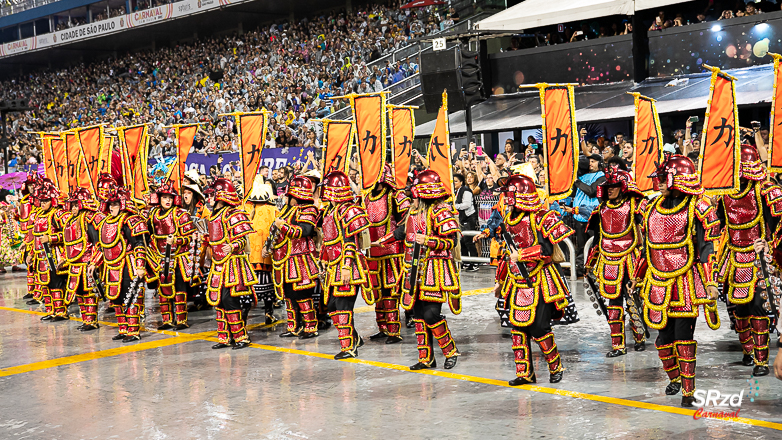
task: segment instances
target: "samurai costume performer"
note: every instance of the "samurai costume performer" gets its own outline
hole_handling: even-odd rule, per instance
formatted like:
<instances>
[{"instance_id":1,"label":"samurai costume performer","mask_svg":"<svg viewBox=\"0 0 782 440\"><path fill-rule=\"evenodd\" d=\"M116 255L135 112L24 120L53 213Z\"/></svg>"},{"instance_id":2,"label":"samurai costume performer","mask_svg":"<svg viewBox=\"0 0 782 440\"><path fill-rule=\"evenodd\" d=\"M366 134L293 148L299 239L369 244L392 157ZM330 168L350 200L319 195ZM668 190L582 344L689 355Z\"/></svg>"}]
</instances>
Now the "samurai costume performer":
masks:
<instances>
[{"instance_id":1,"label":"samurai costume performer","mask_svg":"<svg viewBox=\"0 0 782 440\"><path fill-rule=\"evenodd\" d=\"M156 268L159 274L157 285L162 323L157 330L175 329L180 330L188 328L187 291L194 273L191 245L195 227L188 212L180 207L181 199L171 181L167 181L152 194L150 200L151 208L147 216L147 227L151 234L151 245L149 251L152 261L158 262ZM161 199L166 196L172 199L170 207L164 208L161 203ZM168 245L169 236L174 239L173 244Z\"/></svg>"},{"instance_id":2,"label":"samurai costume performer","mask_svg":"<svg viewBox=\"0 0 782 440\"><path fill-rule=\"evenodd\" d=\"M99 205L88 190L80 187L71 192L66 202L71 214L64 227L64 234L65 256L68 267L66 290L66 295L68 302L72 302L75 296L78 303L83 324L77 328L82 331L90 331L98 328L97 315L99 297L94 276L86 269L97 250L96 245L99 240L99 225L105 219L106 215L99 211Z\"/></svg>"},{"instance_id":3,"label":"samurai costume performer","mask_svg":"<svg viewBox=\"0 0 782 440\"><path fill-rule=\"evenodd\" d=\"M549 367L549 383L559 383L562 379L564 370L551 327L551 320L563 314L570 301L568 287L552 258L554 247L566 238L574 234L573 230L566 226L555 212L545 208L539 197L533 180L523 175L511 175L501 189L506 207L503 217L506 245L496 273L496 279L501 288L501 294L509 308L509 321L512 326L511 334L516 368L516 378L508 382L512 387L537 382L531 359L531 339L537 343ZM511 249L515 250L517 261L510 261Z\"/></svg>"},{"instance_id":4,"label":"samurai costume performer","mask_svg":"<svg viewBox=\"0 0 782 440\"><path fill-rule=\"evenodd\" d=\"M276 296L285 300L287 315L287 330L279 337L298 337L302 339L308 339L318 335L318 321L313 296L320 272L316 258L316 247L315 243L316 229L320 216L318 209L313 204L313 192L314 186L311 180L305 177L297 176L290 181L286 194L288 201L281 211L278 218L283 224L279 227L275 225L270 233L274 288Z\"/></svg>"},{"instance_id":5,"label":"samurai costume performer","mask_svg":"<svg viewBox=\"0 0 782 440\"><path fill-rule=\"evenodd\" d=\"M281 213L271 201L272 187L260 180L256 180L248 199L247 209L249 214L254 232L248 237L250 250L249 260L259 280L255 287L256 296L264 302L265 324L272 324L278 320L273 313L275 303L277 299L274 290L274 285L272 277L272 263L271 254L273 244L269 238L273 222Z\"/></svg>"},{"instance_id":6,"label":"samurai costume performer","mask_svg":"<svg viewBox=\"0 0 782 440\"><path fill-rule=\"evenodd\" d=\"M782 188L766 180L766 172L755 147L750 145L742 145L741 150L740 176L741 186L738 193L726 195L720 200L717 210L720 226L727 227L727 241L717 259L718 279L724 286L723 290L729 303L734 305L735 326L743 351L742 363L747 366L755 365L752 375L761 376L769 374L769 354L768 345L771 320L763 306L769 298L765 290L767 284L752 244L755 240L760 239L772 242L771 249L778 247L779 239L775 234L782 211Z\"/></svg>"},{"instance_id":7,"label":"samurai costume performer","mask_svg":"<svg viewBox=\"0 0 782 440\"><path fill-rule=\"evenodd\" d=\"M21 191L22 196L19 202L17 217L19 224L20 231L23 236L24 260L26 262L28 256L32 256L33 249L32 226L30 219L36 207L35 193L41 182L40 174L34 173L29 173L27 179L22 185ZM41 303L41 294L35 282L35 271L32 265L28 263L27 272L27 279L28 293L22 298L30 300L26 304L31 305Z\"/></svg>"},{"instance_id":8,"label":"samurai costume performer","mask_svg":"<svg viewBox=\"0 0 782 440\"><path fill-rule=\"evenodd\" d=\"M697 342L693 337L699 306L703 305L707 322L712 329L719 328L719 317L716 310L716 301L711 299L707 287L717 287L712 272L713 241L719 236L719 222L714 207L702 197L703 191L694 165L689 158L679 155L666 155L664 161L651 176L656 186L663 181L670 194L651 201L645 213L643 229L647 232L644 252L638 262L634 279L640 286L645 305L644 318L648 327L659 331L655 344L661 361L670 381L665 391L667 395L675 395L682 389L682 406L693 407Z\"/></svg>"},{"instance_id":9,"label":"samurai costume performer","mask_svg":"<svg viewBox=\"0 0 782 440\"><path fill-rule=\"evenodd\" d=\"M587 230L593 232L596 242L590 252L587 262L587 270L591 270L596 282L590 287L606 300L606 316L610 329L612 349L605 356L611 358L627 354L625 340L625 299L627 299L635 351L645 351L645 329L640 321L640 312L643 304L636 304L635 299L627 289L627 284L635 272L635 264L641 255L643 215L647 205L647 201L628 172L617 169L608 169L605 176L606 180L597 187L597 196L601 201L592 214L587 224ZM608 197L611 188L616 188L620 191L615 199Z\"/></svg>"},{"instance_id":10,"label":"samurai costume performer","mask_svg":"<svg viewBox=\"0 0 782 440\"><path fill-rule=\"evenodd\" d=\"M374 296L379 299L375 304L376 321L379 332L369 337L370 340L386 339L385 344L392 344L402 341L400 332L401 326L399 310L399 291L394 288L402 275L401 265L404 252L404 241L393 241L387 244L370 248L367 260L369 271L371 287L374 291ZM374 242L394 231L410 209L410 200L403 191L396 189L396 183L390 165L386 164L381 178L364 198L364 203L370 223L369 231L370 239Z\"/></svg>"},{"instance_id":11,"label":"samurai costume performer","mask_svg":"<svg viewBox=\"0 0 782 440\"><path fill-rule=\"evenodd\" d=\"M396 240L405 240L405 254L402 272L407 275L398 279L396 287L400 293L403 310L413 310L419 362L409 368L413 370L436 368L433 345L435 339L445 357L444 369L455 367L459 353L445 318L441 313L443 303L447 303L454 314L461 313L461 283L454 259L453 251L459 241L460 229L457 221L458 215L454 209L446 189L435 171L426 170L419 173L413 182L412 193L413 202L406 222L398 226L393 233L382 238L378 243L386 244ZM423 236L424 244L417 244L416 235ZM418 256L414 251L419 248Z\"/></svg>"},{"instance_id":12,"label":"samurai costume performer","mask_svg":"<svg viewBox=\"0 0 782 440\"><path fill-rule=\"evenodd\" d=\"M146 243L148 231L146 223L142 217L137 214L130 201L130 194L127 189L120 187L114 182L104 186L99 180L99 195L103 197L100 208L106 216L99 225L98 251L94 255L90 263L96 267L101 267L101 279L106 291L106 297L112 302L120 330L113 340L121 340L126 343L140 340L140 324L144 301L145 281L155 281L147 275L147 254ZM111 213L110 205L119 204L119 211L116 216ZM136 271L142 269L145 274L139 277ZM114 179L107 175L107 179Z\"/></svg>"},{"instance_id":13,"label":"samurai costume performer","mask_svg":"<svg viewBox=\"0 0 782 440\"><path fill-rule=\"evenodd\" d=\"M36 189L35 199L38 209L34 210L30 217L32 240L32 265L34 272L34 280L41 298L44 304L46 315L41 318L42 321L59 321L68 319L67 306L64 288L67 272L64 266L65 261L64 252L64 226L70 214L58 206L59 191L49 179L45 179ZM46 209L42 206L46 203L51 205Z\"/></svg>"},{"instance_id":14,"label":"samurai costume performer","mask_svg":"<svg viewBox=\"0 0 782 440\"><path fill-rule=\"evenodd\" d=\"M230 346L232 340L235 344L233 349L241 349L247 347L250 341L246 328L246 317L249 310L257 301L253 288L258 281L244 251L247 244L247 236L253 233L252 227L246 213L238 208L240 200L231 182L220 177L210 185L207 196L215 199L215 207L208 222L208 234L212 257L212 264L207 279L207 300L215 309L218 328L218 343L211 348L218 349Z\"/></svg>"},{"instance_id":15,"label":"samurai costume performer","mask_svg":"<svg viewBox=\"0 0 782 440\"><path fill-rule=\"evenodd\" d=\"M202 310L210 307L206 299L206 286L203 280L205 276L205 267L206 251L208 244L204 238L207 232L206 226L210 213L205 204L205 198L198 184L193 183L182 185L182 207L189 214L197 233L193 234L188 250L191 268L191 278L187 288L187 299L194 304L187 310L190 312ZM187 207L184 200L189 192L193 200ZM186 177L194 178L192 169L186 173L185 181L191 180Z\"/></svg>"},{"instance_id":16,"label":"samurai costume performer","mask_svg":"<svg viewBox=\"0 0 782 440\"><path fill-rule=\"evenodd\" d=\"M320 251L320 259L325 269L324 298L333 323L337 329L341 351L333 358L342 359L357 357L359 348L364 342L355 329L353 308L360 288L367 304L373 305L378 298L374 296L374 291L370 289L368 267L365 255L361 252L358 241L360 234L369 227L369 220L363 207L355 203L348 176L340 171L332 171L325 175L321 184L323 201L328 203L323 212L321 220L323 241Z\"/></svg>"}]
</instances>

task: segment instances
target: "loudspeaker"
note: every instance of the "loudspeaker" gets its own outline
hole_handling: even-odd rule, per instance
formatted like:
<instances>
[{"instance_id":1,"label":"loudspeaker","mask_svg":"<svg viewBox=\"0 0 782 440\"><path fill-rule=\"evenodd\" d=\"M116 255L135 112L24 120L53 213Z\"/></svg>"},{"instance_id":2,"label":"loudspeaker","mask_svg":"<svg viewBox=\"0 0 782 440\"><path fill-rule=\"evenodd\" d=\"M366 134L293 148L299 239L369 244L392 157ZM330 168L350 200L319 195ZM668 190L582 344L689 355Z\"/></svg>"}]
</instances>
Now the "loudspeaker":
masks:
<instances>
[{"instance_id":1,"label":"loudspeaker","mask_svg":"<svg viewBox=\"0 0 782 440\"><path fill-rule=\"evenodd\" d=\"M481 76L481 70L478 61L478 52L470 52L458 45L452 48L435 52L421 54L421 87L427 113L436 113L442 103L442 93L444 89L448 91L448 109L450 112L466 109L465 101L471 106L486 99Z\"/></svg>"}]
</instances>

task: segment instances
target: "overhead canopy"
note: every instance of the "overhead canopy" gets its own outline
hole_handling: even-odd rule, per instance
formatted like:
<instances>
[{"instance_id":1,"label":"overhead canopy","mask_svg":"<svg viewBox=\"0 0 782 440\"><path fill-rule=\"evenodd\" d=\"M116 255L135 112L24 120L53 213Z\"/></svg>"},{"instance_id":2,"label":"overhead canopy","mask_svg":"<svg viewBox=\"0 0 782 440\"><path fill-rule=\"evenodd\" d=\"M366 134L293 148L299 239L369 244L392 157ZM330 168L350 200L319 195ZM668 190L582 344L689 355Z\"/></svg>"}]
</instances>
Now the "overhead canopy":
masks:
<instances>
[{"instance_id":1,"label":"overhead canopy","mask_svg":"<svg viewBox=\"0 0 782 440\"><path fill-rule=\"evenodd\" d=\"M439 0L414 0L400 7L400 9L404 9L421 7L425 7L435 5L440 5L446 2Z\"/></svg>"},{"instance_id":2,"label":"overhead canopy","mask_svg":"<svg viewBox=\"0 0 782 440\"><path fill-rule=\"evenodd\" d=\"M625 92L637 92L656 100L659 114L705 110L709 94L710 74L695 74L673 78L651 78L637 84L631 82L575 87L576 119L578 123L599 122L621 119L632 119L634 115L633 97ZM541 126L540 98L537 89L517 93L495 96L472 108L473 129L474 133L534 128ZM773 64L725 71L737 79L736 95L738 105L743 106L771 102L773 91ZM449 115L450 134L466 134L463 110ZM416 126L416 136L430 136L434 126L434 121Z\"/></svg>"},{"instance_id":3,"label":"overhead canopy","mask_svg":"<svg viewBox=\"0 0 782 440\"><path fill-rule=\"evenodd\" d=\"M496 14L476 24L476 29L483 30L508 31L516 31L556 24L592 19L599 17L615 15L632 15L634 11L634 0L526 0L521 3ZM650 3L663 2L666 0L643 0Z\"/></svg>"},{"instance_id":4,"label":"overhead canopy","mask_svg":"<svg viewBox=\"0 0 782 440\"><path fill-rule=\"evenodd\" d=\"M635 10L638 11L663 7L669 5L683 3L688 2L693 0L635 0Z\"/></svg>"}]
</instances>

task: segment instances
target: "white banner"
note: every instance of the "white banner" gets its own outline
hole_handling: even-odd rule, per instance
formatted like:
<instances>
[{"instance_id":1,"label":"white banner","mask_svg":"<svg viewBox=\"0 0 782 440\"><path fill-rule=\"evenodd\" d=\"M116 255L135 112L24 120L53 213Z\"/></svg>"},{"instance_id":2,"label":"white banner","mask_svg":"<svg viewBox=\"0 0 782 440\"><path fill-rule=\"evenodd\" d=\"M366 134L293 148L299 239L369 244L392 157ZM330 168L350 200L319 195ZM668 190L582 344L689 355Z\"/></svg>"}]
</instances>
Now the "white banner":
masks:
<instances>
[{"instance_id":1,"label":"white banner","mask_svg":"<svg viewBox=\"0 0 782 440\"><path fill-rule=\"evenodd\" d=\"M24 39L0 45L0 58L2 58L51 47L103 36L128 29L143 26L151 25L173 19L184 17L228 5L241 3L252 0L185 0L165 5L84 25Z\"/></svg>"}]
</instances>

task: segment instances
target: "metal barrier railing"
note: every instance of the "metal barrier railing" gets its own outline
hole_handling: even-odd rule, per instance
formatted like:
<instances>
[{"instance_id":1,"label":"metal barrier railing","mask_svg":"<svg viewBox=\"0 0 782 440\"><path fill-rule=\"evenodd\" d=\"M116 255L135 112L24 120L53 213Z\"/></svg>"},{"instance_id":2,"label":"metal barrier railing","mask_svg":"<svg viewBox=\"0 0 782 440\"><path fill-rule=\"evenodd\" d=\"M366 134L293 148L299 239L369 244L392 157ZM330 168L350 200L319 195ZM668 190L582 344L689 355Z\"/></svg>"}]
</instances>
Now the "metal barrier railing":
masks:
<instances>
[{"instance_id":1,"label":"metal barrier railing","mask_svg":"<svg viewBox=\"0 0 782 440\"><path fill-rule=\"evenodd\" d=\"M562 241L568 249L569 262L567 261L560 263L561 266L570 270L570 281L577 281L578 277L577 276L576 251L574 243L568 238ZM483 256L483 249L489 251L491 239L482 239L481 242L486 243L481 252L482 256L479 257L461 256L461 261L465 263L482 263L487 264L491 263L491 256ZM479 234L479 231L468 231L462 231L462 233L465 237L473 237Z\"/></svg>"},{"instance_id":2,"label":"metal barrier railing","mask_svg":"<svg viewBox=\"0 0 782 440\"><path fill-rule=\"evenodd\" d=\"M583 261L585 265L587 264L589 251L591 248L594 242L594 237L591 237L586 241L585 246L583 252Z\"/></svg>"}]
</instances>

